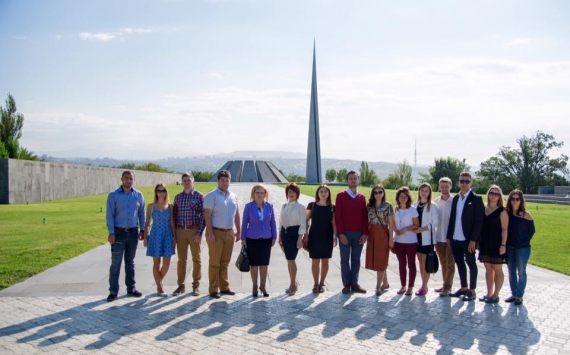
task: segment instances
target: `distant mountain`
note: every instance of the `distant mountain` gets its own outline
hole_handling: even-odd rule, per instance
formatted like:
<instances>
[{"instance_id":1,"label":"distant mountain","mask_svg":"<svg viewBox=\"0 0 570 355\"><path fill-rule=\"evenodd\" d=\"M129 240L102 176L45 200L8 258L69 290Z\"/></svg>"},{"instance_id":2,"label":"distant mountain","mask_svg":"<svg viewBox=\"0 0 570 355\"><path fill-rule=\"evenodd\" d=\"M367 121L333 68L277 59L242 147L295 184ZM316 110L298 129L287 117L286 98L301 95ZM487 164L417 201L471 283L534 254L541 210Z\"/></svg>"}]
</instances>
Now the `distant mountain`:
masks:
<instances>
[{"instance_id":1,"label":"distant mountain","mask_svg":"<svg viewBox=\"0 0 570 355\"><path fill-rule=\"evenodd\" d=\"M286 175L293 174L304 176L306 172L306 160L304 155L300 153L273 151L236 151L231 153L188 157L171 157L162 159L140 160L115 159L107 157L101 158L62 158L43 156L42 159L51 162L85 165L114 167L127 163L132 163L139 165L150 162L158 164L165 168L178 172L195 171L208 171L215 172L229 160L269 160ZM343 169L359 171L361 161L345 159L322 158L322 165L323 173L330 168L337 170ZM375 171L380 179L384 179L397 168L398 163L378 162L368 161L369 167ZM427 166L418 166L413 169L415 182L419 177L419 173L425 173L429 170Z\"/></svg>"}]
</instances>

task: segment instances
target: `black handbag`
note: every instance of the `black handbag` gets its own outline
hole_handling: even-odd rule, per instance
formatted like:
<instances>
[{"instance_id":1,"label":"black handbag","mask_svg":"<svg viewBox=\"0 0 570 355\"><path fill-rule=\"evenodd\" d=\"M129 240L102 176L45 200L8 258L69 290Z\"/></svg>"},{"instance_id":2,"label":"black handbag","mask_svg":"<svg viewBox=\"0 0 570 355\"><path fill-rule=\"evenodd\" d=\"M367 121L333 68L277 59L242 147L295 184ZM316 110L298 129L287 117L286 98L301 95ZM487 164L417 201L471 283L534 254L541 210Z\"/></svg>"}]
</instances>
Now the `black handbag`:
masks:
<instances>
[{"instance_id":1,"label":"black handbag","mask_svg":"<svg viewBox=\"0 0 570 355\"><path fill-rule=\"evenodd\" d=\"M427 255L425 263L425 269L426 273L433 274L437 273L439 268L439 263L437 255L435 251L434 243L433 238L433 232L430 226L431 240L432 244L431 246L431 250Z\"/></svg>"},{"instance_id":2,"label":"black handbag","mask_svg":"<svg viewBox=\"0 0 570 355\"><path fill-rule=\"evenodd\" d=\"M246 246L242 246L242 248L239 254L235 263L236 266L239 271L244 272L249 272L250 270L249 258L247 252Z\"/></svg>"}]
</instances>

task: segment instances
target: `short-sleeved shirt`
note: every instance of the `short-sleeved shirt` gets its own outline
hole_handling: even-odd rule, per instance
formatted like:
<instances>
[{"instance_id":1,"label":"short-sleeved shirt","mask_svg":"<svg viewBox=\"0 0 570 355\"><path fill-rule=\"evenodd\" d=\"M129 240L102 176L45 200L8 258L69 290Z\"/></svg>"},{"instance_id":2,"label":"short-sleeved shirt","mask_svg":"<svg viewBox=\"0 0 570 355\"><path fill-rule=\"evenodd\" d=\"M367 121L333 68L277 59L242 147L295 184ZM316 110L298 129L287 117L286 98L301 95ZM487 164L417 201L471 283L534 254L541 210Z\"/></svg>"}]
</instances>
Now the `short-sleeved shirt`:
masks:
<instances>
[{"instance_id":1,"label":"short-sleeved shirt","mask_svg":"<svg viewBox=\"0 0 570 355\"><path fill-rule=\"evenodd\" d=\"M216 228L227 229L233 229L234 225L234 220L236 213L239 209L239 204L237 196L231 191L227 190L225 194L218 188L207 194L204 198L204 209L208 209L212 211L212 226Z\"/></svg>"},{"instance_id":2,"label":"short-sleeved shirt","mask_svg":"<svg viewBox=\"0 0 570 355\"><path fill-rule=\"evenodd\" d=\"M368 220L370 224L379 225L388 225L390 219L394 214L394 210L392 205L388 202L384 202L378 208L372 207L368 207Z\"/></svg>"},{"instance_id":3,"label":"short-sleeved shirt","mask_svg":"<svg viewBox=\"0 0 570 355\"><path fill-rule=\"evenodd\" d=\"M413 225L413 218L418 218L419 216L417 209L410 207L411 208L403 209L399 208L395 210L395 215L396 229L400 230L401 229ZM403 234L399 236L395 235L395 242L406 244L416 243L418 242L417 235L411 232L412 231L408 231Z\"/></svg>"}]
</instances>

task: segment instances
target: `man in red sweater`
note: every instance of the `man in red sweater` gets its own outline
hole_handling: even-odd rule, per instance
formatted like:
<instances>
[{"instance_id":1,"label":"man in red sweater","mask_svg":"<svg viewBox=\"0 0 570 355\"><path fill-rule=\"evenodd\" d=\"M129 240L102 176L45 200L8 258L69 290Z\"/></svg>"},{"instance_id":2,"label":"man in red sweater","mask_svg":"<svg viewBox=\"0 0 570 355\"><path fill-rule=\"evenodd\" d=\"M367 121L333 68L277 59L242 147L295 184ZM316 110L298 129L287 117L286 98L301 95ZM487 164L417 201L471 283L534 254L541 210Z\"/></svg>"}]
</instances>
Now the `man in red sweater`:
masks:
<instances>
[{"instance_id":1,"label":"man in red sweater","mask_svg":"<svg viewBox=\"0 0 570 355\"><path fill-rule=\"evenodd\" d=\"M368 216L366 204L366 197L357 191L359 183L359 175L354 171L350 171L347 175L346 179L348 186L347 190L337 194L335 205L335 222L337 231L340 241L339 245L341 260L341 272L344 289L343 287L342 291L345 295L352 291L360 293L367 293L358 283L358 279L360 266L360 261L363 245L367 241L368 235Z\"/></svg>"}]
</instances>

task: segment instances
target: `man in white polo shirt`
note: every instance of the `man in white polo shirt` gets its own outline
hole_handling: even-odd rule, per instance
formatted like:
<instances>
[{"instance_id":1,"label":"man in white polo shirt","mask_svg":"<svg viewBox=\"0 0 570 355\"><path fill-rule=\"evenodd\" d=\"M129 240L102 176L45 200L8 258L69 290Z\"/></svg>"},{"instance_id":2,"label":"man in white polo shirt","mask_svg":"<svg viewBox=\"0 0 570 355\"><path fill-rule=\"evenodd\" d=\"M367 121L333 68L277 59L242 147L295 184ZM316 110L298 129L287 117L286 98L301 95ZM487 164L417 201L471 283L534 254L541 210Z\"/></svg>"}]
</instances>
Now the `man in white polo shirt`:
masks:
<instances>
[{"instance_id":1,"label":"man in white polo shirt","mask_svg":"<svg viewBox=\"0 0 570 355\"><path fill-rule=\"evenodd\" d=\"M209 249L209 293L212 298L220 298L220 294L231 295L236 295L230 288L228 277L228 269L231 258L234 243L240 240L240 232L241 226L238 200L236 195L229 190L231 176L229 171L225 170L220 170L217 176L218 188L207 194L204 199L204 212L206 224L206 238ZM233 229L234 225L236 229L235 234Z\"/></svg>"}]
</instances>

